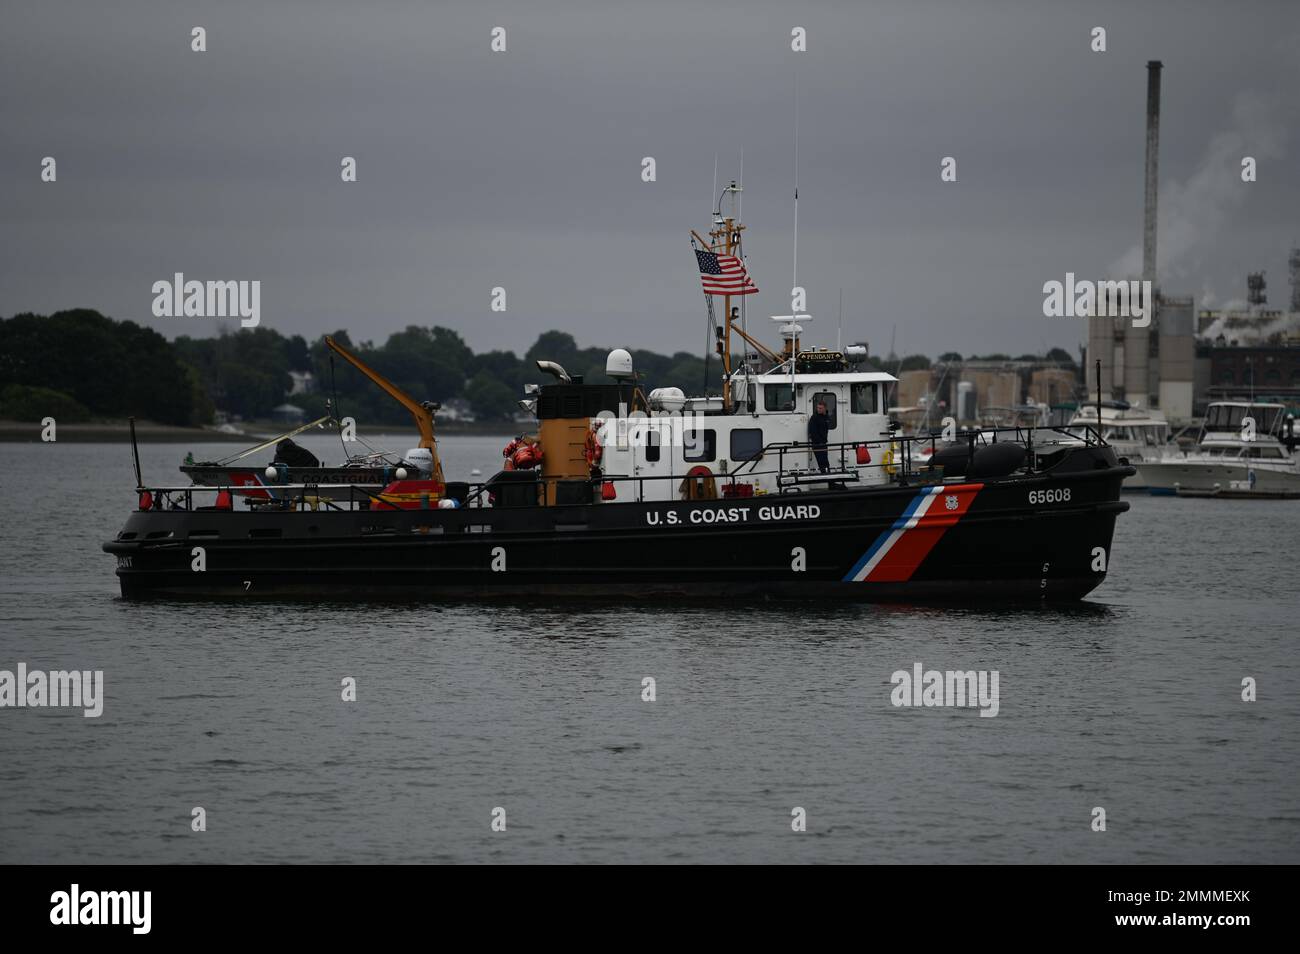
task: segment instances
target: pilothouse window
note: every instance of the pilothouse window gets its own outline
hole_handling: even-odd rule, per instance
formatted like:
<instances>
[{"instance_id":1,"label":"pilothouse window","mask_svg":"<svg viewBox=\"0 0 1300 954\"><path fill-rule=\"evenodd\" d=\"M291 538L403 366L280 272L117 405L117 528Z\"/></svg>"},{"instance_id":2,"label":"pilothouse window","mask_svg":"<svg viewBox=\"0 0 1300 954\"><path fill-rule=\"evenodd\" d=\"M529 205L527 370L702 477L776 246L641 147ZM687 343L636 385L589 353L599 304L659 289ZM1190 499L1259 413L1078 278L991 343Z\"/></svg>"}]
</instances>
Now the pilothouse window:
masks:
<instances>
[{"instance_id":1,"label":"pilothouse window","mask_svg":"<svg viewBox=\"0 0 1300 954\"><path fill-rule=\"evenodd\" d=\"M877 414L878 410L875 385L868 383L858 383L851 386L851 411L855 414Z\"/></svg>"},{"instance_id":2,"label":"pilothouse window","mask_svg":"<svg viewBox=\"0 0 1300 954\"><path fill-rule=\"evenodd\" d=\"M713 462L716 458L716 431L712 429L693 429L683 431L683 442L684 460L688 462Z\"/></svg>"},{"instance_id":3,"label":"pilothouse window","mask_svg":"<svg viewBox=\"0 0 1300 954\"><path fill-rule=\"evenodd\" d=\"M1241 431L1245 417L1250 417L1254 422L1256 433L1268 434L1272 432L1281 408L1253 405L1248 407L1228 405L1212 405L1209 409L1206 420L1206 431Z\"/></svg>"},{"instance_id":4,"label":"pilothouse window","mask_svg":"<svg viewBox=\"0 0 1300 954\"><path fill-rule=\"evenodd\" d=\"M730 458L735 461L746 461L761 458L763 446L763 434L762 429L757 428L733 429L730 435Z\"/></svg>"},{"instance_id":5,"label":"pilothouse window","mask_svg":"<svg viewBox=\"0 0 1300 954\"><path fill-rule=\"evenodd\" d=\"M768 411L791 411L794 409L793 388L790 384L769 384L764 386L764 408Z\"/></svg>"}]
</instances>

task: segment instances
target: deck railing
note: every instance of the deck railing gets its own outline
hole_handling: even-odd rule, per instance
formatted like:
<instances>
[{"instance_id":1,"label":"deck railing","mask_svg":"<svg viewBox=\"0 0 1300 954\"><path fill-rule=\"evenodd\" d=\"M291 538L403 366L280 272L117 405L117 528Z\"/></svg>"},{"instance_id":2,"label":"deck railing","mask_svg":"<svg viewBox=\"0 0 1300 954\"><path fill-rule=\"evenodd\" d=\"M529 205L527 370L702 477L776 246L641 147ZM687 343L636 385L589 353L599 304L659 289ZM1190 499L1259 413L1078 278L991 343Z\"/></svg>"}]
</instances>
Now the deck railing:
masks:
<instances>
[{"instance_id":1,"label":"deck railing","mask_svg":"<svg viewBox=\"0 0 1300 954\"><path fill-rule=\"evenodd\" d=\"M723 497L737 492L726 489L762 477L773 477L779 494L795 487L819 484L838 485L863 481L864 474L876 478L872 483L891 483L902 486L935 479L935 469L919 466L919 448L938 449L942 429L908 436L885 432L878 440L833 442L818 446L808 442L772 442L734 469L709 472L715 483L721 483ZM228 485L138 486L142 510L146 492L151 510L215 510L212 506L195 507L195 494L230 494L232 510L236 496L245 499L248 509L286 511L397 509L381 496L381 489L353 484L288 484ZM1023 443L1026 449L1025 468L1028 473L1035 469L1035 433L1049 432L1054 442L1082 442L1089 445L1106 443L1092 424L1079 424L1068 426L982 428L959 432L957 437L971 448L972 456L977 446L1002 442ZM589 478L594 498L599 496L603 484L614 484L616 497L619 486L635 486L634 501L646 500L645 485L657 481L684 481L689 473L663 475L605 474ZM448 482L466 488L460 506L476 508L488 505L490 495L509 484L486 482ZM805 465L811 453L825 449L831 467L825 472ZM858 463L859 448L867 449L870 461ZM558 480L538 477L537 487ZM429 500L429 507L438 507L438 500ZM776 465L759 467L774 458Z\"/></svg>"}]
</instances>

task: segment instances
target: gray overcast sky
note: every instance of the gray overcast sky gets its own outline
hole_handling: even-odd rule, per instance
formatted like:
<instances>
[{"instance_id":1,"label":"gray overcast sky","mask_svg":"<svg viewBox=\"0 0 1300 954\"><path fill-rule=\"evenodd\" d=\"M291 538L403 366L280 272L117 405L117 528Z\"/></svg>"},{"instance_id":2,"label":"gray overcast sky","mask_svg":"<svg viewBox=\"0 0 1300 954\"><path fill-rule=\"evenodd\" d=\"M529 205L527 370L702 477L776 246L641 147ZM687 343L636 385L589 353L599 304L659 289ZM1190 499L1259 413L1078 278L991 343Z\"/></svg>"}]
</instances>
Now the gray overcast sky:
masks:
<instances>
[{"instance_id":1,"label":"gray overcast sky","mask_svg":"<svg viewBox=\"0 0 1300 954\"><path fill-rule=\"evenodd\" d=\"M702 351L705 313L686 230L706 228L716 153L721 179L739 174L743 146L747 251L760 294L750 299L751 317L788 312L792 262L793 77L798 72L800 143L799 274L821 343L834 343L838 293L843 288L845 336L885 353L895 325L899 352L1026 352L1085 339L1082 322L1042 317L1042 284L1050 279L1116 277L1140 241L1146 60L1163 59L1161 279L1165 289L1222 301L1243 297L1246 271L1267 268L1272 303L1286 302L1286 250L1300 238L1300 3L1279 2L675 2L241 2L18 2L6 5L0 51L5 90L0 118L1 315L85 306L176 334L211 334L234 319L153 319L151 285L162 278L261 279L263 326L311 336L341 327L376 341L409 323L450 325L476 349L526 349L544 329L567 329L583 344ZM1241 155L1259 159L1259 182L1240 182ZM359 182L340 182L340 157L357 157ZM791 27L808 29L808 53L790 52ZM39 181L41 157L57 158L58 183ZM941 157L957 157L958 182L939 181ZM1089 51L1091 27L1108 29L1108 52ZM508 52L490 53L490 29L507 28ZM190 52L191 27L207 28L208 52ZM508 312L490 312L490 290L507 288ZM658 182L641 182L641 157L657 159Z\"/></svg>"}]
</instances>

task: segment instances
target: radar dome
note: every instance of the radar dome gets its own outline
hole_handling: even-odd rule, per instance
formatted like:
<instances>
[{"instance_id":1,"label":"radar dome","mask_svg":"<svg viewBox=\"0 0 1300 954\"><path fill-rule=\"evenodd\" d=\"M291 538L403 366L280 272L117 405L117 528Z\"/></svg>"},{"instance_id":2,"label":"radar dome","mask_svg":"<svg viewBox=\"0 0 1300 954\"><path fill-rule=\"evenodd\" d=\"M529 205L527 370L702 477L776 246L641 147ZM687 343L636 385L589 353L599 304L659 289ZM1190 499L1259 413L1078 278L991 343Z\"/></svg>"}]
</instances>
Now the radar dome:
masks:
<instances>
[{"instance_id":1,"label":"radar dome","mask_svg":"<svg viewBox=\"0 0 1300 954\"><path fill-rule=\"evenodd\" d=\"M612 350L607 357L606 370L607 376L616 380L632 378L634 374L632 357L629 351L620 348Z\"/></svg>"}]
</instances>

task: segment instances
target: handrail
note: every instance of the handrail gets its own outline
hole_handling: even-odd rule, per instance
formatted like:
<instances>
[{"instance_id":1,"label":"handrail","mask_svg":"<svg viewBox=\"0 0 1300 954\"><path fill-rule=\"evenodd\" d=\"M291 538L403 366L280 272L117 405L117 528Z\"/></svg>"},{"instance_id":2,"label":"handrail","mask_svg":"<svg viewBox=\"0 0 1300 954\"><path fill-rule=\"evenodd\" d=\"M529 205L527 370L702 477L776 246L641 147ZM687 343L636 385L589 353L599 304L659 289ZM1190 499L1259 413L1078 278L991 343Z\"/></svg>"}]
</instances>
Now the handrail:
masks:
<instances>
[{"instance_id":1,"label":"handrail","mask_svg":"<svg viewBox=\"0 0 1300 954\"><path fill-rule=\"evenodd\" d=\"M909 451L912 445L918 443L930 443L932 450L937 447L937 439L944 431L940 428L931 428L928 432L909 435L885 433L879 439L846 441L822 444L814 444L808 441L772 441L765 445L756 456L749 459L739 468L724 476L734 477L744 473L746 467L760 460L771 451L776 451L783 458L785 451L840 448L841 464L844 465L844 451L849 448L897 445L900 449ZM982 435L993 435L995 444L998 433L1015 433L1017 443L1032 443L1034 431L1052 431L1074 440L1084 439L1085 444L1106 445L1098 430L1088 424L1070 425L1032 426L1014 425L995 427L968 428L957 432L958 438L973 442ZM1081 438L1071 430L1084 431L1089 437ZM855 470L863 467L854 463ZM905 455L910 464L910 453Z\"/></svg>"},{"instance_id":2,"label":"handrail","mask_svg":"<svg viewBox=\"0 0 1300 954\"><path fill-rule=\"evenodd\" d=\"M827 483L845 480L844 474L892 466L894 482L906 486L914 476L911 447L927 441L935 448L940 431L934 430L927 434L898 435L893 433L883 434L879 439L833 442L822 445L806 441L773 441L765 444L759 454L742 463L737 469L713 475L734 487L739 478L775 475L779 485L786 474L816 475L822 472L786 466L786 455L824 448L829 453L838 449L840 470L825 474ZM313 504L341 511L343 503L350 509L376 501L384 502L376 484L285 483L265 485L223 485L145 486L138 490L164 495L184 494L185 506L177 509L194 510L193 493L219 493L223 491L246 498L251 509L302 509ZM994 444L999 434L1015 434L1015 442L1023 441L1032 452L1035 431L1049 431L1086 444L1105 444L1096 429L1086 423L1065 426L980 428L959 432L973 450L977 439L991 437ZM674 473L656 475L606 474L588 479L590 484L636 482L641 491L636 497L644 499L644 484L648 481L682 481L687 475ZM897 456L888 464L883 457L870 464L849 463L846 458L850 448L883 446L894 448ZM489 481L461 482L466 488L465 507L480 507L483 496L501 485ZM777 456L776 467L759 468L759 462ZM265 500L250 497L258 492L278 495ZM1032 455L1027 460L1031 470L1034 465ZM557 478L544 478L538 473L538 482ZM338 497L322 498L328 491Z\"/></svg>"}]
</instances>

